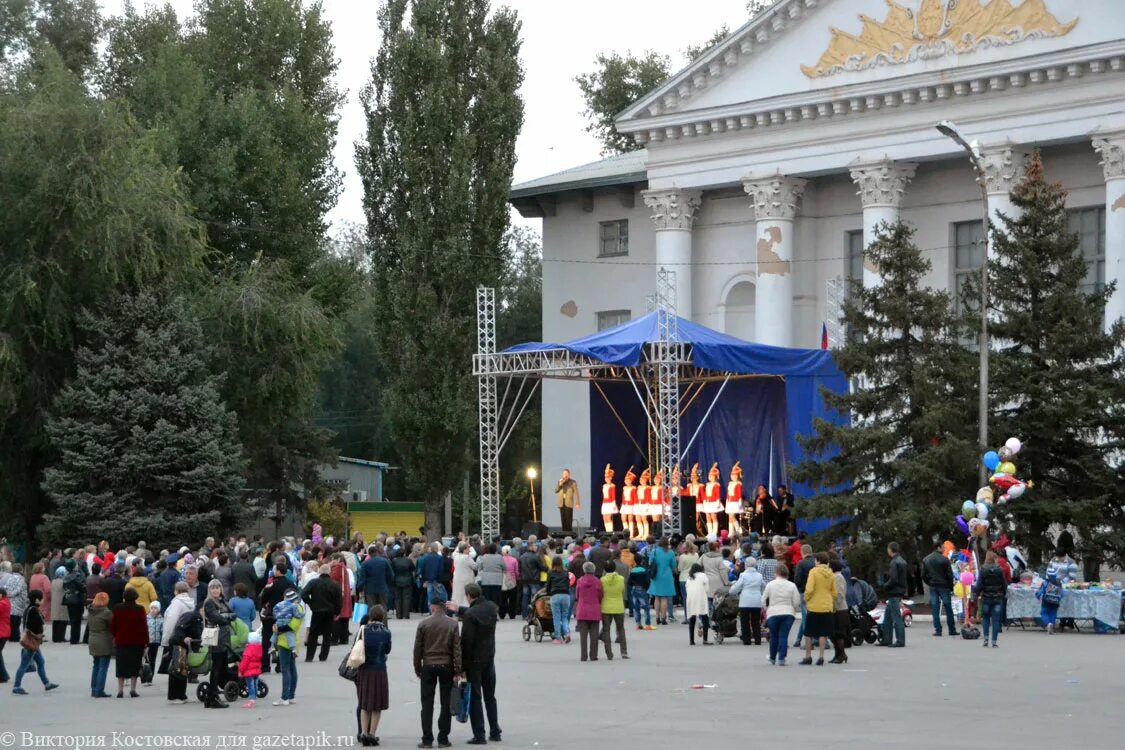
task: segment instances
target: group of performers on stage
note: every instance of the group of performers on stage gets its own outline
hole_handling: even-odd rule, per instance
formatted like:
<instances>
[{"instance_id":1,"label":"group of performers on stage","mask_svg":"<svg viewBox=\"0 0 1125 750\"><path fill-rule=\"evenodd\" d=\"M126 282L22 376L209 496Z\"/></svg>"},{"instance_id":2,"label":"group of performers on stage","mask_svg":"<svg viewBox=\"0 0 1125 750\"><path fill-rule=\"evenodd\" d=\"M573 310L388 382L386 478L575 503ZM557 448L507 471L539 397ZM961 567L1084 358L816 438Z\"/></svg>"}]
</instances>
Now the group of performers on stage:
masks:
<instances>
[{"instance_id":1,"label":"group of performers on stage","mask_svg":"<svg viewBox=\"0 0 1125 750\"><path fill-rule=\"evenodd\" d=\"M646 538L671 510L671 499L673 494L694 500L697 533L719 536L724 515L728 534L732 536L756 532L760 534L789 534L793 497L781 486L779 500L771 497L765 485L759 485L754 498L743 498L741 462L736 461L731 468L724 497L718 463L711 465L706 483L701 483L698 463L692 466L687 485L682 485L679 467L673 470L670 483L666 485L663 469L653 475L647 467L638 478L631 465L625 475L619 504L614 468L607 464L605 468L601 510L606 531L617 531L616 516L621 516L621 531L633 538ZM682 503L684 521L688 516L687 503Z\"/></svg>"}]
</instances>

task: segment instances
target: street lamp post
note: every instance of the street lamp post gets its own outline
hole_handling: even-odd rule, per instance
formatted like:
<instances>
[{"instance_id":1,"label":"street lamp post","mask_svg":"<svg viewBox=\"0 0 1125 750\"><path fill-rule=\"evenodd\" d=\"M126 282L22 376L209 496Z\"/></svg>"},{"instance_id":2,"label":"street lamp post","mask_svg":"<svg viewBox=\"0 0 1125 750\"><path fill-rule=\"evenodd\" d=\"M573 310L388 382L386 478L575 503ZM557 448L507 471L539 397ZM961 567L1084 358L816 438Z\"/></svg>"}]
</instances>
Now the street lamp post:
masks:
<instances>
[{"instance_id":1,"label":"street lamp post","mask_svg":"<svg viewBox=\"0 0 1125 750\"><path fill-rule=\"evenodd\" d=\"M966 141L955 124L948 119L936 125L937 130L957 143L967 154L976 174L976 180L980 188L983 211L982 254L981 272L980 329L979 433L978 440L981 454L988 450L988 408L989 362L988 299L988 271L990 214L988 200L987 182L978 147ZM987 470L982 464L980 468L980 482L983 487L988 479Z\"/></svg>"},{"instance_id":2,"label":"street lamp post","mask_svg":"<svg viewBox=\"0 0 1125 750\"><path fill-rule=\"evenodd\" d=\"M527 476L529 481L530 495L531 509L534 523L538 524L537 513L537 505L534 488L534 481L537 476L537 470L533 467L529 467L527 470Z\"/></svg>"}]
</instances>

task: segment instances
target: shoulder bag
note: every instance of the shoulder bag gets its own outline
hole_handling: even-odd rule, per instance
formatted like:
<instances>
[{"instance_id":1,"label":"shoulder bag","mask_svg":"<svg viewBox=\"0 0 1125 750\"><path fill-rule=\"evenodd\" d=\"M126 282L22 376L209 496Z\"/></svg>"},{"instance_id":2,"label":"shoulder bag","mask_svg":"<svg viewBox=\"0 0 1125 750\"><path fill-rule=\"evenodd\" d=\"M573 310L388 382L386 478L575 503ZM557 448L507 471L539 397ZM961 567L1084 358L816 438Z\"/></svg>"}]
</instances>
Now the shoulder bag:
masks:
<instances>
[{"instance_id":1,"label":"shoulder bag","mask_svg":"<svg viewBox=\"0 0 1125 750\"><path fill-rule=\"evenodd\" d=\"M201 645L209 647L217 647L219 644L219 627L204 627L201 636L200 641ZM207 621L206 612L204 608L204 620Z\"/></svg>"},{"instance_id":2,"label":"shoulder bag","mask_svg":"<svg viewBox=\"0 0 1125 750\"><path fill-rule=\"evenodd\" d=\"M43 635L34 633L29 630L24 630L20 640L21 647L32 652L38 651L44 639Z\"/></svg>"},{"instance_id":3,"label":"shoulder bag","mask_svg":"<svg viewBox=\"0 0 1125 750\"><path fill-rule=\"evenodd\" d=\"M339 675L344 679L354 682L358 674L358 670L364 663L366 659L363 635L364 629L361 629L352 647L340 664L338 668Z\"/></svg>"}]
</instances>

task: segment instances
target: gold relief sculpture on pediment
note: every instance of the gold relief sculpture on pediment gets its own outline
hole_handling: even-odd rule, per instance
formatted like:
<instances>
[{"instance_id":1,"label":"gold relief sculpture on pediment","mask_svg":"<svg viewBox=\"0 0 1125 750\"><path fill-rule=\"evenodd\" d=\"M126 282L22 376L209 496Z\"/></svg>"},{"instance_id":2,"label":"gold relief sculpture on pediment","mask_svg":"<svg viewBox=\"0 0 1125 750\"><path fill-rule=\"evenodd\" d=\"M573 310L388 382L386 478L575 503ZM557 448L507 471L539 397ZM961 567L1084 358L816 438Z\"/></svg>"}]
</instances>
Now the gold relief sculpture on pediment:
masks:
<instances>
[{"instance_id":1,"label":"gold relief sculpture on pediment","mask_svg":"<svg viewBox=\"0 0 1125 750\"><path fill-rule=\"evenodd\" d=\"M1048 11L1045 0L947 0L886 0L889 10L886 18L881 22L863 14L859 16L863 29L856 35L833 27L830 44L815 66L800 66L808 78L818 78L848 71L861 71L884 65L895 65L947 55L968 53L983 48L1011 45L1034 39L1064 36L1074 28L1079 18L1063 23Z\"/></svg>"}]
</instances>

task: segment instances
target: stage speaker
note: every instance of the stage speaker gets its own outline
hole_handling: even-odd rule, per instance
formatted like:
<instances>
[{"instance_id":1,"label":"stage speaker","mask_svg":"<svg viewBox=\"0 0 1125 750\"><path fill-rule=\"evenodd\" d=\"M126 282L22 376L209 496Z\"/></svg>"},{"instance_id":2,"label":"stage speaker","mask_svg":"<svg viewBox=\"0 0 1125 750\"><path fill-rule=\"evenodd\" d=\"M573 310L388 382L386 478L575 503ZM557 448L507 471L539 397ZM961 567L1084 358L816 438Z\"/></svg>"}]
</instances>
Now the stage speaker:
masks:
<instances>
[{"instance_id":1,"label":"stage speaker","mask_svg":"<svg viewBox=\"0 0 1125 750\"><path fill-rule=\"evenodd\" d=\"M522 539L526 541L531 535L536 535L538 540L543 540L548 538L548 530L547 526L541 523L533 522L529 521L523 525L522 530L520 535Z\"/></svg>"}]
</instances>

